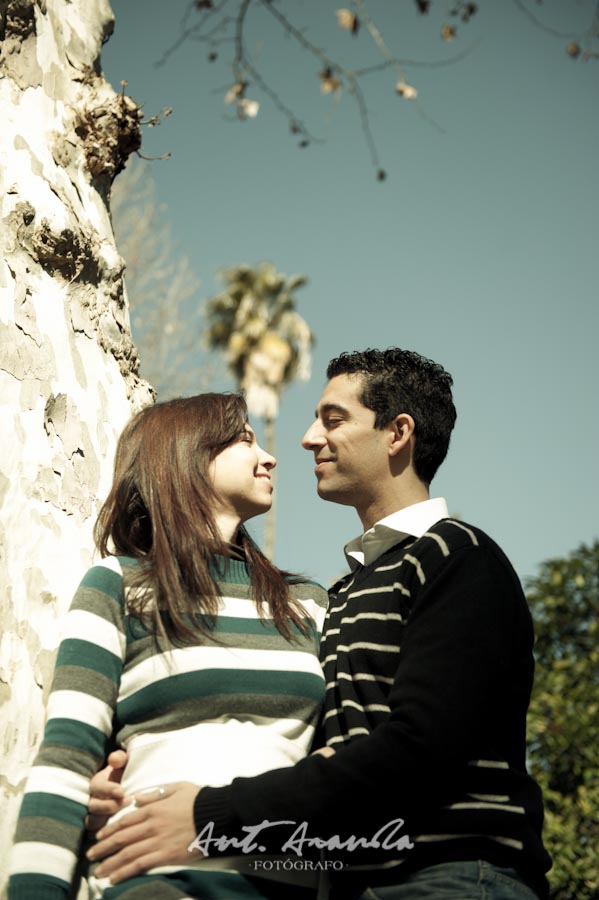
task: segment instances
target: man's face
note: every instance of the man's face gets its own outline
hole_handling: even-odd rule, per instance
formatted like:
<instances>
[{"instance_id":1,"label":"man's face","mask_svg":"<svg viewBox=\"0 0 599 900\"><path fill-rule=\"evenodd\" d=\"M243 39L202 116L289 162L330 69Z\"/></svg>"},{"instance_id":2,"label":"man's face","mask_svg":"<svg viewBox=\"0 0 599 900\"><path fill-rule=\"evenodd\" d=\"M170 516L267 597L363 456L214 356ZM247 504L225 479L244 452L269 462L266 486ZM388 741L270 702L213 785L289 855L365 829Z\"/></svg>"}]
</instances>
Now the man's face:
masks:
<instances>
[{"instance_id":1,"label":"man's face","mask_svg":"<svg viewBox=\"0 0 599 900\"><path fill-rule=\"evenodd\" d=\"M316 465L315 472L318 482L317 491L321 498L342 504L354 506L361 516L378 498L389 476L389 431L374 429L375 413L361 404L359 397L362 387L360 375L340 375L331 379L325 388L317 408L315 421L307 431L301 445L314 453Z\"/></svg>"}]
</instances>

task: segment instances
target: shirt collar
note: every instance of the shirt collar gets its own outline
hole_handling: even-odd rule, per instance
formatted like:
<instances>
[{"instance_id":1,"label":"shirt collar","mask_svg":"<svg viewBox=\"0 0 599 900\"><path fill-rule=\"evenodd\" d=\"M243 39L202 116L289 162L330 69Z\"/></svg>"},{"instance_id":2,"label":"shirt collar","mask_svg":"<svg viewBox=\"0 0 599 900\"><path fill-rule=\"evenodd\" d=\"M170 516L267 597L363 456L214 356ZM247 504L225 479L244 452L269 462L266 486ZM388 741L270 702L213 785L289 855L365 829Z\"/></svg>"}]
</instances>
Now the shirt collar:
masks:
<instances>
[{"instance_id":1,"label":"shirt collar","mask_svg":"<svg viewBox=\"0 0 599 900\"><path fill-rule=\"evenodd\" d=\"M434 498L411 505L387 516L379 521L371 528L347 544L344 549L349 566L353 571L360 565L365 566L374 561L391 547L409 536L420 537L435 524L449 515L445 498Z\"/></svg>"}]
</instances>

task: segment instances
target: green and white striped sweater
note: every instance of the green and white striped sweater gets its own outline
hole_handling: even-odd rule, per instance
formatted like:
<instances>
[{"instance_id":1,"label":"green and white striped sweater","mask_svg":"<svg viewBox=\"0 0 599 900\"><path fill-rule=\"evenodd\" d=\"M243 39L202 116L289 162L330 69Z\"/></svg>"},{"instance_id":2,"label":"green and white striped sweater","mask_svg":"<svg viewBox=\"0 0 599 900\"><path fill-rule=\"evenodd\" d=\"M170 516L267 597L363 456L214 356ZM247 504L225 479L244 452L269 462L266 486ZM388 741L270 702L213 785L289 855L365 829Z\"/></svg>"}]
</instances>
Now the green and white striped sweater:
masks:
<instances>
[{"instance_id":1,"label":"green and white striped sweater","mask_svg":"<svg viewBox=\"0 0 599 900\"><path fill-rule=\"evenodd\" d=\"M274 767L291 765L308 753L324 697L324 681L317 655L327 600L326 592L313 582L292 584L292 591L316 624L305 637L294 627L297 641L287 642L269 619L261 619L249 594L249 574L244 561L216 558L211 566L223 598L213 634L219 643L199 635L197 645L174 648L157 642L126 609L127 572L138 564L132 558L109 557L86 573L65 619L64 635L58 653L43 742L28 778L11 858L9 900L58 900L68 894L81 848L90 781L114 741L130 754L123 784L127 794L166 782L186 780L201 784L228 784L234 776L258 774ZM196 868L177 875L147 875L108 889L103 897L127 896L130 889L151 888L153 898L193 896L209 889L205 879L226 879L226 896L253 896L252 891L229 882L243 877L234 873L202 872Z\"/></svg>"}]
</instances>

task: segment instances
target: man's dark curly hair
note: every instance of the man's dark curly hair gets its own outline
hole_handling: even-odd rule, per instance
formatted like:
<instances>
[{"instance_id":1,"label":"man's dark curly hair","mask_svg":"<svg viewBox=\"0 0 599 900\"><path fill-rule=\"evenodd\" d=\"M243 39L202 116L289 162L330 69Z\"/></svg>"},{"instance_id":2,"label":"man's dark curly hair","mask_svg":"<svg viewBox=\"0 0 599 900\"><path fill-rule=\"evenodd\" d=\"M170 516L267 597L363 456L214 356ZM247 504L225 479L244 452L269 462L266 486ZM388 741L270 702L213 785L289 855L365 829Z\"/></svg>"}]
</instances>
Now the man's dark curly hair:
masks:
<instances>
[{"instance_id":1,"label":"man's dark curly hair","mask_svg":"<svg viewBox=\"0 0 599 900\"><path fill-rule=\"evenodd\" d=\"M360 375L362 385L360 403L375 412L374 428L381 429L402 412L411 415L415 423L414 467L419 478L428 485L446 456L457 415L451 394L452 376L438 364L412 351L391 348L384 351L373 349L343 353L328 364L327 375L329 379L339 375Z\"/></svg>"}]
</instances>

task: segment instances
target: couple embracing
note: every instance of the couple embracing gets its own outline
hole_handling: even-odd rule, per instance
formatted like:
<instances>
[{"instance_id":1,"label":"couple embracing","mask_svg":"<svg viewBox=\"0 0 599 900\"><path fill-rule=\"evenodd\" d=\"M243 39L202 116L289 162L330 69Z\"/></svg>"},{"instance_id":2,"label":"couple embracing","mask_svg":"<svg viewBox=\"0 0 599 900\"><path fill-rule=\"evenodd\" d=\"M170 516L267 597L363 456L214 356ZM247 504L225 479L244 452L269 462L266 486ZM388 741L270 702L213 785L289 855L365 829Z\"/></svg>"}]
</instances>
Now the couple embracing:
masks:
<instances>
[{"instance_id":1,"label":"couple embracing","mask_svg":"<svg viewBox=\"0 0 599 900\"><path fill-rule=\"evenodd\" d=\"M308 900L324 892L326 871L332 900L529 900L546 897L549 860L541 839L543 812L540 791L525 769L525 724L533 677L533 627L519 580L501 549L480 529L450 516L444 499L430 499L429 486L447 451L456 416L451 377L441 366L415 353L394 348L343 354L329 363L326 386L302 445L314 454L319 497L356 508L363 532L345 547L349 571L326 595L319 585L275 568L252 542L243 523L271 507L273 458L259 448L239 395L206 395L159 404L137 414L120 437L111 492L100 513L95 536L104 560L88 572L75 596L58 656L46 734L27 785L11 861L10 900L60 900L68 896L82 841L91 779L90 812L105 818L87 857L94 862L90 882L97 898ZM93 775L114 745L123 748L99 774Z\"/></svg>"}]
</instances>

